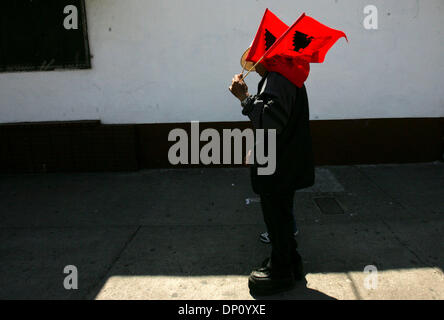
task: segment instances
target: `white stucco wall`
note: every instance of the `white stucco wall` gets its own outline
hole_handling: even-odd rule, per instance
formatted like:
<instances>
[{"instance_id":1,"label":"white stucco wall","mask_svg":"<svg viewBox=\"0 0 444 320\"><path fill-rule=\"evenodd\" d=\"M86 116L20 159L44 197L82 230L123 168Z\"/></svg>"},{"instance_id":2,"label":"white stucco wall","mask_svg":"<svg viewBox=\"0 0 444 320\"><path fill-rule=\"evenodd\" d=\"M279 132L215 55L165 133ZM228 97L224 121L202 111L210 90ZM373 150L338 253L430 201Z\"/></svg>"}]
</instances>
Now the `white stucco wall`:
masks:
<instances>
[{"instance_id":1,"label":"white stucco wall","mask_svg":"<svg viewBox=\"0 0 444 320\"><path fill-rule=\"evenodd\" d=\"M15 73L0 73L0 123L7 122L98 119L105 123L142 123L246 120L241 114L239 104L227 90L233 74L240 72L239 58L243 51L251 43L265 8L268 7L285 22L290 25L304 12L324 23L347 33L350 43L342 39L331 49L324 64L314 64L307 83L312 119L390 118L395 117L444 117L444 60L444 0L268 0L220 0L86 0L91 53L93 57L91 70ZM379 10L379 30L365 30L362 24L364 17L363 8L369 4L376 5ZM251 93L255 92L258 76L247 78Z\"/></svg>"}]
</instances>

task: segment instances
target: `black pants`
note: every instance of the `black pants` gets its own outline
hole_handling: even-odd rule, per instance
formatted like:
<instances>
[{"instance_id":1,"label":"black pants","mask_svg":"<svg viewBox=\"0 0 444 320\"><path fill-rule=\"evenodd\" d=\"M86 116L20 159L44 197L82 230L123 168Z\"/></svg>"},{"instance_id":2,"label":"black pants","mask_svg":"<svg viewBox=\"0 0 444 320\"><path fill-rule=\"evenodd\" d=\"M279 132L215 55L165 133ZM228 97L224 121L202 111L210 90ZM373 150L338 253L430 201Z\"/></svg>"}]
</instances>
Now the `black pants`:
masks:
<instances>
[{"instance_id":1,"label":"black pants","mask_svg":"<svg viewBox=\"0 0 444 320\"><path fill-rule=\"evenodd\" d=\"M297 246L296 240L294 239L293 220L293 207L294 191L275 194L260 194L261 204L264 220L270 236L272 249L271 258L271 265L274 274L288 274L292 272L295 261L295 259L300 259L300 257L296 250Z\"/></svg>"}]
</instances>

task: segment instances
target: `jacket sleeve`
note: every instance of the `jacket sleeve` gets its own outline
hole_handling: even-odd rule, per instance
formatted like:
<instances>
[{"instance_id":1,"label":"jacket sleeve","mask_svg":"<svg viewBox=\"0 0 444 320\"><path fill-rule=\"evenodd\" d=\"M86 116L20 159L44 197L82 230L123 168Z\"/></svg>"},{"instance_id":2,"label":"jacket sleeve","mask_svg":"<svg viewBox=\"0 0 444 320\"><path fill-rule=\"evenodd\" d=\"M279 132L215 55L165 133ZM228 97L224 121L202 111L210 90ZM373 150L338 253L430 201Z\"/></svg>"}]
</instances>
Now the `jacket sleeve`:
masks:
<instances>
[{"instance_id":1,"label":"jacket sleeve","mask_svg":"<svg viewBox=\"0 0 444 320\"><path fill-rule=\"evenodd\" d=\"M290 111L285 108L278 97L274 95L266 93L263 93L258 95L250 96L243 105L242 113L248 116L253 125L254 129L276 129L277 134L279 135L287 125L290 115Z\"/></svg>"},{"instance_id":2,"label":"jacket sleeve","mask_svg":"<svg viewBox=\"0 0 444 320\"><path fill-rule=\"evenodd\" d=\"M244 106L242 113L250 118L255 129L275 129L278 135L284 130L290 118L292 105L296 98L295 93L294 85L281 75L274 72L267 73L267 75L257 95L251 96L241 104Z\"/></svg>"}]
</instances>

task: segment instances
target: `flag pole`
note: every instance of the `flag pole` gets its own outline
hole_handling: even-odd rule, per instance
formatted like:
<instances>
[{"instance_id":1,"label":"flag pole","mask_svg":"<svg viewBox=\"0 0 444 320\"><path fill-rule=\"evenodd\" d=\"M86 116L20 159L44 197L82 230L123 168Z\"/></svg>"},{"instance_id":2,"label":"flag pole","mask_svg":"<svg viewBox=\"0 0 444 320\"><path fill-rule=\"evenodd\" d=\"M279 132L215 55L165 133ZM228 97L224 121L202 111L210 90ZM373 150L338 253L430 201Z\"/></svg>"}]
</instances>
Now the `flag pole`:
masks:
<instances>
[{"instance_id":1,"label":"flag pole","mask_svg":"<svg viewBox=\"0 0 444 320\"><path fill-rule=\"evenodd\" d=\"M245 61L243 66L241 74L243 75L243 73L244 73L247 62L248 61Z\"/></svg>"},{"instance_id":2,"label":"flag pole","mask_svg":"<svg viewBox=\"0 0 444 320\"><path fill-rule=\"evenodd\" d=\"M265 56L265 53L254 65L246 74L246 75L241 78L244 79L248 76L248 75L257 65L257 64L261 62Z\"/></svg>"}]
</instances>

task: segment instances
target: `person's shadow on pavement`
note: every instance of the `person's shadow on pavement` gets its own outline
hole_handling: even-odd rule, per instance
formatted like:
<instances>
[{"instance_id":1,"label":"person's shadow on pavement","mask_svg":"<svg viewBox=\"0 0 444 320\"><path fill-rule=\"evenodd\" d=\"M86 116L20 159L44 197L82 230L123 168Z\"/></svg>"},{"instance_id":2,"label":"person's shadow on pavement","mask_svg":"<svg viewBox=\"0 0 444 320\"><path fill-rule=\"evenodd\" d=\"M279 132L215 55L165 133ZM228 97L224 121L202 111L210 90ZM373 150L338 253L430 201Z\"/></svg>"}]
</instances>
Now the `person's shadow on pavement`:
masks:
<instances>
[{"instance_id":1,"label":"person's shadow on pavement","mask_svg":"<svg viewBox=\"0 0 444 320\"><path fill-rule=\"evenodd\" d=\"M328 295L316 290L308 288L306 279L305 278L302 280L297 282L295 287L292 290L277 294L266 296L259 296L252 294L252 297L257 300L338 300Z\"/></svg>"}]
</instances>

